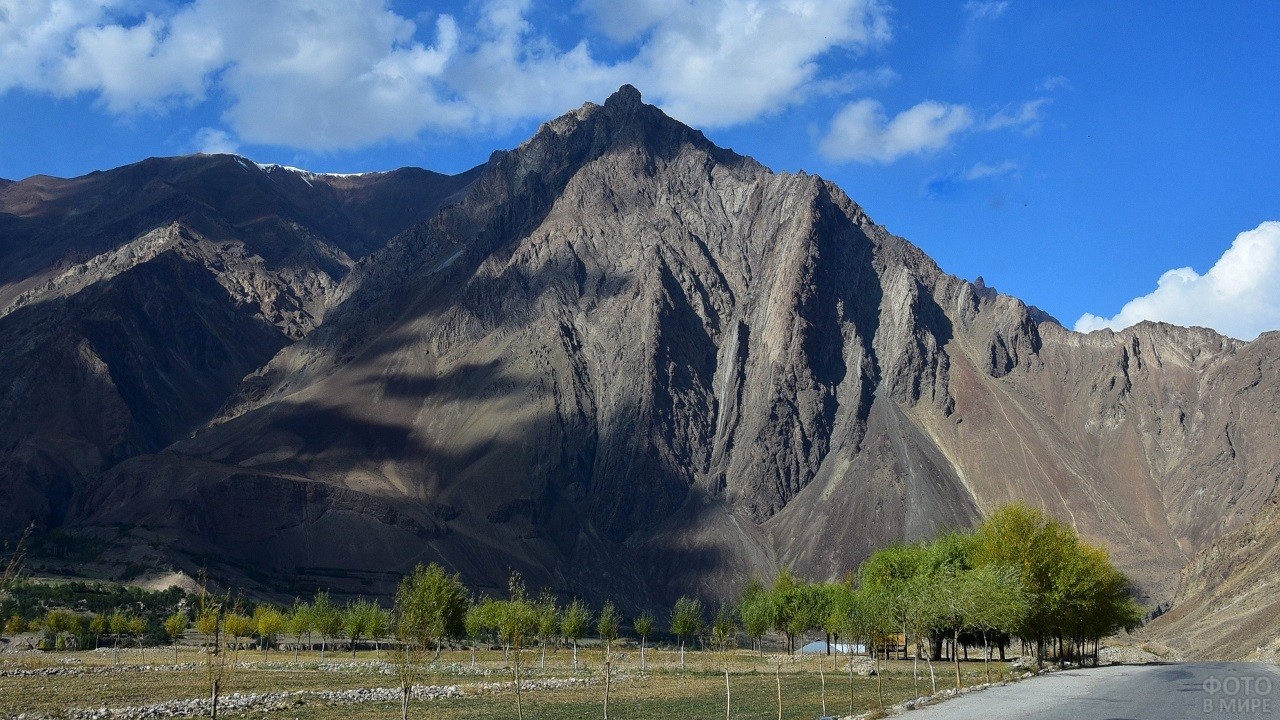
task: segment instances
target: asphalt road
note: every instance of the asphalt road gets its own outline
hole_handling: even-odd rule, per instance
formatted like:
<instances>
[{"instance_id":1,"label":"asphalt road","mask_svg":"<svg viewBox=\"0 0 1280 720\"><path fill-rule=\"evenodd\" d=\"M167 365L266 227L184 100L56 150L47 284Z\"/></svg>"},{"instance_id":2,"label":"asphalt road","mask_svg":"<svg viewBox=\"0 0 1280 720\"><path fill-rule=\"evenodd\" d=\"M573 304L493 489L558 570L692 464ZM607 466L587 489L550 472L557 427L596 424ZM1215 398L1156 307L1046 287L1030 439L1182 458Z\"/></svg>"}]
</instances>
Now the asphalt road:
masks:
<instances>
[{"instance_id":1,"label":"asphalt road","mask_svg":"<svg viewBox=\"0 0 1280 720\"><path fill-rule=\"evenodd\" d=\"M1255 663L1184 663L1137 666L1115 666L1064 671L970 694L907 714L913 720L992 720L996 718L1047 720L1165 720L1219 718L1280 718L1280 665Z\"/></svg>"}]
</instances>

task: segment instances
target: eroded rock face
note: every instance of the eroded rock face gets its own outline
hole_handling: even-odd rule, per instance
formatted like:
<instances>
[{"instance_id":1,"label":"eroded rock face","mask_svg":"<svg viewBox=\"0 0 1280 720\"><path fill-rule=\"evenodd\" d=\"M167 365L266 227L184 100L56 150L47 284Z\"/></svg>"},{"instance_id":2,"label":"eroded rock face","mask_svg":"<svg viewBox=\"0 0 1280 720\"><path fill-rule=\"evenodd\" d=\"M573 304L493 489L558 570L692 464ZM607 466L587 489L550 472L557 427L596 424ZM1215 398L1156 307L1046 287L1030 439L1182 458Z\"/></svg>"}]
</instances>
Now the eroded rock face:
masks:
<instances>
[{"instance_id":1,"label":"eroded rock face","mask_svg":"<svg viewBox=\"0 0 1280 720\"><path fill-rule=\"evenodd\" d=\"M359 261L331 287L324 321L247 377L210 423L164 450L122 461L76 498L74 523L136 522L188 551L217 554L283 579L301 567L393 576L418 561L441 560L478 588L503 590L509 568L519 569L530 584L638 605L662 603L691 590L712 599L733 597L753 574L768 576L782 563L812 577L841 577L877 546L974 523L990 508L1015 500L1043 506L1110 550L1153 598L1166 598L1189 555L1250 517L1276 492L1276 349L1273 337L1245 345L1204 330L1146 324L1118 333L1075 334L1018 300L948 275L913 245L884 231L836 186L813 176L778 174L709 142L624 89L601 106L590 104L548 124L520 148L495 154L447 205ZM264 326L281 327L259 309Z\"/></svg>"},{"instance_id":2,"label":"eroded rock face","mask_svg":"<svg viewBox=\"0 0 1280 720\"><path fill-rule=\"evenodd\" d=\"M8 382L0 399L0 491L10 500L0 511L0 530L6 534L33 521L45 529L62 522L71 495L107 468L134 454L158 451L206 422L247 375L321 322L340 283L358 259L437 207L470 180L413 170L348 177L307 174L272 166L260 167L234 155L151 159L128 167L69 180L41 177L0 185L0 372Z\"/></svg>"}]
</instances>

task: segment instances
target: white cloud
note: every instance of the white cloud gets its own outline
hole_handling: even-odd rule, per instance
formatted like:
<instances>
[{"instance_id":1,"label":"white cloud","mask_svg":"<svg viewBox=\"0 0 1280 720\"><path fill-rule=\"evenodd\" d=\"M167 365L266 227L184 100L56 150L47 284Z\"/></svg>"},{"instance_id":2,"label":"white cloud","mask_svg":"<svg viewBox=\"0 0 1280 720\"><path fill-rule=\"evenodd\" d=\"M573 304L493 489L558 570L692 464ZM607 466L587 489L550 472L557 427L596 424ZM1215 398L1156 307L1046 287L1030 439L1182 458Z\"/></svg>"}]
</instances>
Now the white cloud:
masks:
<instances>
[{"instance_id":1,"label":"white cloud","mask_svg":"<svg viewBox=\"0 0 1280 720\"><path fill-rule=\"evenodd\" d=\"M1026 132L1033 132L1038 128L1043 116L1043 109L1051 101L1047 98L1040 98L1025 102L1012 109L1006 108L999 111L983 121L982 126L984 130L996 130L1008 128L1020 129Z\"/></svg>"},{"instance_id":2,"label":"white cloud","mask_svg":"<svg viewBox=\"0 0 1280 720\"><path fill-rule=\"evenodd\" d=\"M1268 221L1249 231L1240 233L1229 248L1209 271L1202 275L1187 267L1167 271L1159 280L1156 291L1128 302L1117 315L1108 319L1085 313L1075 324L1076 331L1087 332L1103 328L1121 329L1145 320L1151 320L1186 326L1198 325L1212 328L1223 334L1250 341L1263 331L1280 329L1280 222Z\"/></svg>"},{"instance_id":3,"label":"white cloud","mask_svg":"<svg viewBox=\"0 0 1280 720\"><path fill-rule=\"evenodd\" d=\"M1045 78L1037 86L1038 92L1053 92L1059 90L1069 90L1073 87L1071 81L1067 77L1060 75L1056 75Z\"/></svg>"},{"instance_id":4,"label":"white cloud","mask_svg":"<svg viewBox=\"0 0 1280 720\"><path fill-rule=\"evenodd\" d=\"M790 0L766 3L753 0L697 0L693 2L654 0L620 3L609 0L587 0L586 6L606 33L621 41L641 41L638 53L627 65L627 76L658 98L669 114L699 125L723 125L746 121L798 101L820 75L816 58L836 47L860 52L888 41L891 35L886 8L872 0Z\"/></svg>"},{"instance_id":5,"label":"white cloud","mask_svg":"<svg viewBox=\"0 0 1280 720\"><path fill-rule=\"evenodd\" d=\"M838 162L889 163L906 156L929 154L948 147L957 136L967 132L988 132L1013 129L1030 134L1037 130L1043 118L1043 109L1051 101L1047 98L1040 98L1002 109L985 118L979 119L971 108L962 104L947 104L930 100L922 102L888 119L881 104L872 99L862 99L849 103L835 115L826 134L820 141L819 150L827 159ZM946 182L953 182L956 178L948 175Z\"/></svg>"},{"instance_id":6,"label":"white cloud","mask_svg":"<svg viewBox=\"0 0 1280 720\"><path fill-rule=\"evenodd\" d=\"M194 143L194 148L196 152L208 154L233 154L238 153L239 147L234 137L224 130L210 127L202 128L195 134Z\"/></svg>"},{"instance_id":7,"label":"white cloud","mask_svg":"<svg viewBox=\"0 0 1280 720\"><path fill-rule=\"evenodd\" d=\"M889 40L888 11L876 0L784 0L776 3L753 0L638 0L628 3L585 0L580 9L589 24L599 27L625 49L618 60L602 62L585 39L564 50L530 22L530 0L480 0L476 23L464 27L454 15L425 13L411 20L392 11L388 0L196 0L181 3L150 0L5 0L0 5L0 93L18 87L65 97L88 92L110 113L164 112L178 104L223 103L223 120L241 141L318 150L358 147L385 140L407 140L425 132L467 132L561 112L631 81L676 117L704 126L745 122L829 89L817 61L835 49L859 53Z\"/></svg>"},{"instance_id":8,"label":"white cloud","mask_svg":"<svg viewBox=\"0 0 1280 720\"><path fill-rule=\"evenodd\" d=\"M908 155L935 152L947 146L954 136L974 126L973 113L964 105L951 105L927 100L899 113L891 120L887 119L882 105L875 100L863 99L848 104L834 117L829 131L820 144L820 151L830 160L887 163Z\"/></svg>"},{"instance_id":9,"label":"white cloud","mask_svg":"<svg viewBox=\"0 0 1280 720\"><path fill-rule=\"evenodd\" d=\"M1008 176L1016 176L1020 171L1020 165L1013 161L1005 161L996 165L978 162L963 174L964 179L970 181Z\"/></svg>"},{"instance_id":10,"label":"white cloud","mask_svg":"<svg viewBox=\"0 0 1280 720\"><path fill-rule=\"evenodd\" d=\"M994 19L1000 17L1007 10L1009 3L1007 0L968 0L964 5L964 9L968 16L971 20Z\"/></svg>"}]
</instances>

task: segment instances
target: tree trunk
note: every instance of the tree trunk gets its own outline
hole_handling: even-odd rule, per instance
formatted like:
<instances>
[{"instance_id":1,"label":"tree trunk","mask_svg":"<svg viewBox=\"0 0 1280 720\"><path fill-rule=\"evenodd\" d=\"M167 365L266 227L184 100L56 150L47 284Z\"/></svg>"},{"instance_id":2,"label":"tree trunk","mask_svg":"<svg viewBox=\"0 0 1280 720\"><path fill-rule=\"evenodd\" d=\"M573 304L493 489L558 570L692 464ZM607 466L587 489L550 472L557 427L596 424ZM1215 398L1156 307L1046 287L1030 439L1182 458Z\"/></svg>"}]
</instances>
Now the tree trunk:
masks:
<instances>
[{"instance_id":1,"label":"tree trunk","mask_svg":"<svg viewBox=\"0 0 1280 720\"><path fill-rule=\"evenodd\" d=\"M881 671L880 664L879 654L875 652L875 669L877 677L877 688L879 707L884 708L883 687L883 675ZM886 653L888 652L886 643Z\"/></svg>"},{"instance_id":2,"label":"tree trunk","mask_svg":"<svg viewBox=\"0 0 1280 720\"><path fill-rule=\"evenodd\" d=\"M726 720L731 720L731 703L730 680L728 664L726 660L725 667L726 702Z\"/></svg>"},{"instance_id":3,"label":"tree trunk","mask_svg":"<svg viewBox=\"0 0 1280 720\"><path fill-rule=\"evenodd\" d=\"M681 637L680 646L681 670L684 671L685 667L685 647L683 639Z\"/></svg>"},{"instance_id":4,"label":"tree trunk","mask_svg":"<svg viewBox=\"0 0 1280 720\"><path fill-rule=\"evenodd\" d=\"M987 632L983 631L984 649L984 662L986 673L987 684L990 685L992 681L991 677L990 662L990 650Z\"/></svg>"},{"instance_id":5,"label":"tree trunk","mask_svg":"<svg viewBox=\"0 0 1280 720\"><path fill-rule=\"evenodd\" d=\"M825 685L825 678L821 662L819 665L819 671L821 687L822 716L827 716Z\"/></svg>"},{"instance_id":6,"label":"tree trunk","mask_svg":"<svg viewBox=\"0 0 1280 720\"><path fill-rule=\"evenodd\" d=\"M579 669L578 651L578 647L576 643L576 638L573 641L573 660L575 672Z\"/></svg>"},{"instance_id":7,"label":"tree trunk","mask_svg":"<svg viewBox=\"0 0 1280 720\"><path fill-rule=\"evenodd\" d=\"M604 720L608 720L608 706L611 682L611 661L606 658L605 665L605 686L603 712Z\"/></svg>"},{"instance_id":8,"label":"tree trunk","mask_svg":"<svg viewBox=\"0 0 1280 720\"><path fill-rule=\"evenodd\" d=\"M515 680L515 689L518 720L523 720L522 711L520 686L519 665L519 650L513 647L513 669Z\"/></svg>"},{"instance_id":9,"label":"tree trunk","mask_svg":"<svg viewBox=\"0 0 1280 720\"><path fill-rule=\"evenodd\" d=\"M642 643L640 651L641 671L643 674L646 670L645 655L646 645L644 636L642 639Z\"/></svg>"},{"instance_id":10,"label":"tree trunk","mask_svg":"<svg viewBox=\"0 0 1280 720\"><path fill-rule=\"evenodd\" d=\"M855 695L853 654L852 650L849 654L849 666L848 670L849 690L849 716L854 714Z\"/></svg>"},{"instance_id":11,"label":"tree trunk","mask_svg":"<svg viewBox=\"0 0 1280 720\"><path fill-rule=\"evenodd\" d=\"M218 705L220 685L220 680L215 678L211 684L211 720L217 720L218 714Z\"/></svg>"},{"instance_id":12,"label":"tree trunk","mask_svg":"<svg viewBox=\"0 0 1280 720\"><path fill-rule=\"evenodd\" d=\"M408 712L411 689L410 685L406 683L401 686L401 720L408 720Z\"/></svg>"},{"instance_id":13,"label":"tree trunk","mask_svg":"<svg viewBox=\"0 0 1280 720\"><path fill-rule=\"evenodd\" d=\"M959 643L959 630L955 629L953 638L952 657L955 670L956 684L957 694L962 686L959 659L959 654L957 650Z\"/></svg>"},{"instance_id":14,"label":"tree trunk","mask_svg":"<svg viewBox=\"0 0 1280 720\"><path fill-rule=\"evenodd\" d=\"M780 675L780 663L775 665L775 672L777 693L778 715L778 720L783 720L783 705L781 684Z\"/></svg>"},{"instance_id":15,"label":"tree trunk","mask_svg":"<svg viewBox=\"0 0 1280 720\"><path fill-rule=\"evenodd\" d=\"M936 676L934 668L932 664L932 660L926 653L926 662L929 669L931 682L931 694L937 694Z\"/></svg>"}]
</instances>

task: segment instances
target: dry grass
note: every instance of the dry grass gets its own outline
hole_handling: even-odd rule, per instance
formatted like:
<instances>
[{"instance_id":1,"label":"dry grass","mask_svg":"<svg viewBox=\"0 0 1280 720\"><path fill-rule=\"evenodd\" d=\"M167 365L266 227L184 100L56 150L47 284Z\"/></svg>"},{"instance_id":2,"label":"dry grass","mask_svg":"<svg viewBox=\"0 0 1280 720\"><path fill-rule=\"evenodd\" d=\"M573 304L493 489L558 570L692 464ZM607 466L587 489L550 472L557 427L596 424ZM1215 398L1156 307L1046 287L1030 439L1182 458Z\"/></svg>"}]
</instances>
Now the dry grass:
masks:
<instances>
[{"instance_id":1,"label":"dry grass","mask_svg":"<svg viewBox=\"0 0 1280 720\"><path fill-rule=\"evenodd\" d=\"M119 670L108 673L4 678L0 683L0 716L26 712L55 715L64 709L134 706L205 696L205 676L202 670ZM615 678L610 699L610 718L647 718L712 719L725 717L725 688L720 655L688 652L687 668L681 672L677 653L649 650L647 673L640 674L638 653L632 650L615 654ZM823 676L828 714L848 714L851 696L847 672L833 671L830 657L796 659L740 651L729 655L733 718L766 720L777 717L776 660L780 662L785 717L818 717L823 711ZM243 693L393 687L396 678L364 665L351 665L350 654L329 653L325 662L345 664L341 670L318 669L319 653L304 653L296 666L290 653L273 653L265 666L260 653L245 652L240 659L249 665L236 670L226 691ZM445 652L440 664L444 671L427 672L422 683L471 687L467 698L415 703L414 716L447 719L515 717L514 696L508 691L480 691L479 683L510 682L509 666L501 651L479 652L478 668L490 671L488 676L472 674L470 652ZM593 685L524 693L524 716L541 720L564 720L601 717L603 655L594 650L580 650L581 669L574 671L569 650L548 653L546 670L541 669L537 651L524 654L523 666L530 678L593 677ZM397 717L398 705L377 703L325 706L315 702L289 710L288 717L341 720ZM59 665L111 667L112 656L89 653L36 653L2 656L0 669ZM917 695L909 661L891 663L884 682L885 703L891 704ZM878 706L876 678L854 677L853 711L864 712ZM171 664L174 656L170 650L122 653L121 664ZM985 681L982 662L963 663L966 685ZM937 667L939 690L954 680L948 665ZM188 648L180 653L179 662L200 662L201 652ZM920 693L928 693L929 677L921 662ZM359 653L362 664L376 660L374 653ZM462 672L448 671L455 664Z\"/></svg>"}]
</instances>

